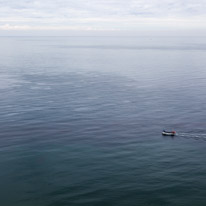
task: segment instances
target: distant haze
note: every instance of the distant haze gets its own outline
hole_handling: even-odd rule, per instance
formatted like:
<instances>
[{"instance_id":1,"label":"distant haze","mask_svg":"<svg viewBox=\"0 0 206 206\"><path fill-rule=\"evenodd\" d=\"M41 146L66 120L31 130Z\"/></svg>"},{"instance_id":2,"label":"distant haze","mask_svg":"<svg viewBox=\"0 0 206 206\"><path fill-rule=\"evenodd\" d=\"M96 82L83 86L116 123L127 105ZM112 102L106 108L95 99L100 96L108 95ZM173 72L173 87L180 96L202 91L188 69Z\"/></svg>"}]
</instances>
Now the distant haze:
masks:
<instances>
[{"instance_id":1,"label":"distant haze","mask_svg":"<svg viewBox=\"0 0 206 206\"><path fill-rule=\"evenodd\" d=\"M164 30L201 29L206 29L206 0L145 0L66 0L36 0L32 1L28 0L0 0L0 35L4 34L7 31L46 31L50 30L61 31L136 31Z\"/></svg>"}]
</instances>

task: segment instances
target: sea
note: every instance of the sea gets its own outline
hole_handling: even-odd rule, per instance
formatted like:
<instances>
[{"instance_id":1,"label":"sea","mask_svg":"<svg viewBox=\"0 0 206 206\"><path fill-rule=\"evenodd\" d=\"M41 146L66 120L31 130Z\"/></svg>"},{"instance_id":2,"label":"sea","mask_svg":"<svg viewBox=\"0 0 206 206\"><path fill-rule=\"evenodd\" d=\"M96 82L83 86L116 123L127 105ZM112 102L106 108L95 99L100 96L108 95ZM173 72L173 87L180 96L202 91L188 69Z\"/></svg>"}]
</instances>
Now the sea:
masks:
<instances>
[{"instance_id":1,"label":"sea","mask_svg":"<svg viewBox=\"0 0 206 206\"><path fill-rule=\"evenodd\" d=\"M0 195L0 205L5 206L206 206L206 200L206 37L197 35L181 36L176 35L164 36L26 36L0 36ZM175 137L162 136L162 130L174 130L178 133Z\"/></svg>"}]
</instances>

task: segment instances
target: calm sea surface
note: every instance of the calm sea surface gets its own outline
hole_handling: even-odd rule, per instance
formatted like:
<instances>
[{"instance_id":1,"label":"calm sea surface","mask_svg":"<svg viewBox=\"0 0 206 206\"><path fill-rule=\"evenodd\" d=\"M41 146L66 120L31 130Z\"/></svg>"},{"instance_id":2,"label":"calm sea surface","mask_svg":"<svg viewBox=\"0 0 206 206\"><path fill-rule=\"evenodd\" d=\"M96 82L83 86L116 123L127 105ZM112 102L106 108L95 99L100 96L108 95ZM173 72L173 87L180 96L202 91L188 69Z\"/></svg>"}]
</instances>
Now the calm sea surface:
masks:
<instances>
[{"instance_id":1,"label":"calm sea surface","mask_svg":"<svg viewBox=\"0 0 206 206\"><path fill-rule=\"evenodd\" d=\"M206 200L206 38L194 37L18 37L0 37L0 194L0 205L5 206L152 206L206 206ZM177 131L178 137L163 137L160 132L164 129Z\"/></svg>"}]
</instances>

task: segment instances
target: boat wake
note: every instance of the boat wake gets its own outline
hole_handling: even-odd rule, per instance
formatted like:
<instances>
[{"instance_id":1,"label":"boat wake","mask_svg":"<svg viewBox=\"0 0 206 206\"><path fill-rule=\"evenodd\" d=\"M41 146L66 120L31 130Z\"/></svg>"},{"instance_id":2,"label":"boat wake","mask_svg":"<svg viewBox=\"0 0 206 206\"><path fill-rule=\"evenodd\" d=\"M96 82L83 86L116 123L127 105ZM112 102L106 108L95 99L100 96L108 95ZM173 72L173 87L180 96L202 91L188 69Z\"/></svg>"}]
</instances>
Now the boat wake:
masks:
<instances>
[{"instance_id":1,"label":"boat wake","mask_svg":"<svg viewBox=\"0 0 206 206\"><path fill-rule=\"evenodd\" d=\"M178 133L177 136L189 139L202 140L206 141L206 133L200 133L202 134L198 133Z\"/></svg>"}]
</instances>

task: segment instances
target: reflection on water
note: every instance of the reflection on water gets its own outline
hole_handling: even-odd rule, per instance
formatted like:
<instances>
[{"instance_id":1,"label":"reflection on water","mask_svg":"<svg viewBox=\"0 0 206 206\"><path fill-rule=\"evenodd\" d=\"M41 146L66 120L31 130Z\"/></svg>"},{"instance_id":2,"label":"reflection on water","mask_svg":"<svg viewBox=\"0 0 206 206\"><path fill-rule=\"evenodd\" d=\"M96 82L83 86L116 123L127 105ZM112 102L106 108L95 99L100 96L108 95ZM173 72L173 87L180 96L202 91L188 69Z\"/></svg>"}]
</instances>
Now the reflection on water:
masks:
<instances>
[{"instance_id":1,"label":"reflection on water","mask_svg":"<svg viewBox=\"0 0 206 206\"><path fill-rule=\"evenodd\" d=\"M109 37L77 37L52 38L40 37L10 38L2 37L0 41L6 50L0 49L0 93L0 162L1 166L0 175L1 184L0 189L0 200L3 205L11 206L46 205L176 205L205 205L205 185L206 159L204 154L206 135L205 125L206 121L206 108L205 103L206 95L205 48L199 43L205 44L205 39L187 38L133 38L123 37L119 38ZM163 137L160 132L164 129L169 130L174 129L179 134L173 138Z\"/></svg>"}]
</instances>

